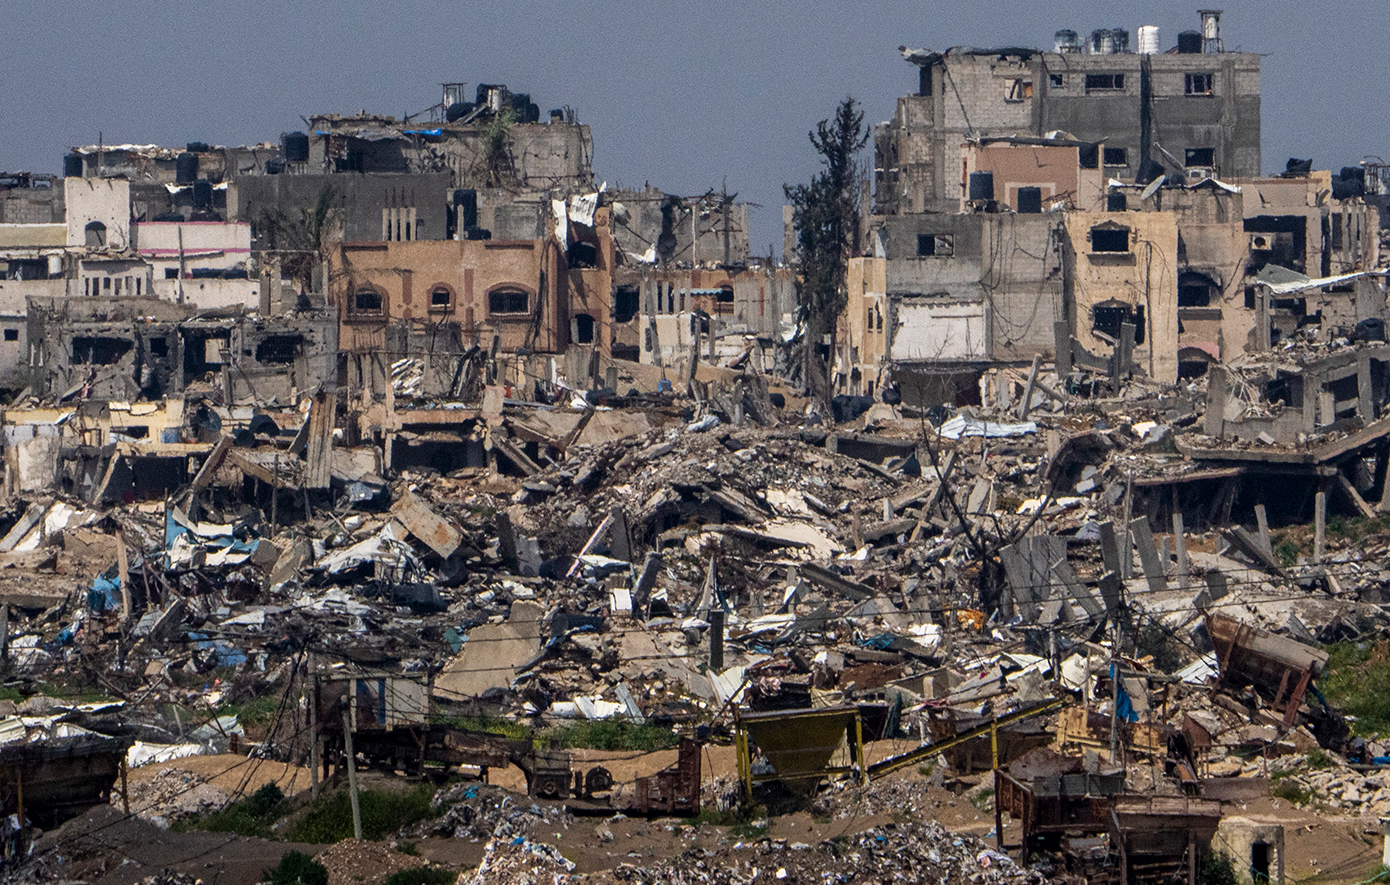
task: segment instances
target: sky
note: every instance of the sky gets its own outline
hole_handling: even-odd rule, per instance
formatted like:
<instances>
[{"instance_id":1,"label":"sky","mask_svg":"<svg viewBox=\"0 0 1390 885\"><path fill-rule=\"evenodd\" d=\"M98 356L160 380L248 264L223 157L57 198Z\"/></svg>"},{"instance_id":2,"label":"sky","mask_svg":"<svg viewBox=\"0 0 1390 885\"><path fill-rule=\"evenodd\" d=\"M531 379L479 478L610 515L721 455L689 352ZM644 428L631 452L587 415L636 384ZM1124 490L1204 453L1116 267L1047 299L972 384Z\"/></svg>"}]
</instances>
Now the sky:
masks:
<instances>
[{"instance_id":1,"label":"sky","mask_svg":"<svg viewBox=\"0 0 1390 885\"><path fill-rule=\"evenodd\" d=\"M1052 46L1054 31L1118 27L1159 26L1165 50L1180 31L1198 28L1197 6L1164 1L1094 12L1093 2L838 2L767 0L756 3L521 0L515 3L359 0L219 3L76 0L32 5L0 32L0 171L58 172L69 147L103 140L177 146L193 140L228 146L274 140L313 113L416 113L439 101L442 81L504 83L547 109L569 105L593 131L595 176L613 186L652 186L688 196L726 185L752 204L751 243L754 253L780 252L782 184L808 181L818 166L806 133L847 95L860 101L870 124L891 118L897 97L915 90L915 71L896 50L901 45L939 50L952 46ZM1221 24L1226 49L1262 52L1262 158L1265 172L1281 172L1288 157L1312 157L1316 168L1338 169L1372 155L1389 156L1384 59L1390 28L1382 0L1346 0L1332 7L1307 0L1227 1Z\"/></svg>"}]
</instances>

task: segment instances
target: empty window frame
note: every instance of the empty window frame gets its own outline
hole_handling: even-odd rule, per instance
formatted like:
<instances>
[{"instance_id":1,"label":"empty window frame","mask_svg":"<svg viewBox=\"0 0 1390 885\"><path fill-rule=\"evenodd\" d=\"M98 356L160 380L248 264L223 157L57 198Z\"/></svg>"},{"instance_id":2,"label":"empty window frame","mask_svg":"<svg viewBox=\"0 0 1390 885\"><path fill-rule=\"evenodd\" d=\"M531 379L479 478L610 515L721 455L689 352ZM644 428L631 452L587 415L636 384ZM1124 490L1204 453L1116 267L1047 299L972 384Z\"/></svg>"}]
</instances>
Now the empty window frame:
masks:
<instances>
[{"instance_id":1,"label":"empty window frame","mask_svg":"<svg viewBox=\"0 0 1390 885\"><path fill-rule=\"evenodd\" d=\"M1006 93L1006 101L1011 102L1022 102L1031 98L1033 91L1033 81L1020 78L1015 78L1008 81L1008 85Z\"/></svg>"},{"instance_id":2,"label":"empty window frame","mask_svg":"<svg viewBox=\"0 0 1390 885\"><path fill-rule=\"evenodd\" d=\"M942 234L919 234L917 238L917 257L947 257L953 255L953 236Z\"/></svg>"},{"instance_id":3,"label":"empty window frame","mask_svg":"<svg viewBox=\"0 0 1390 885\"><path fill-rule=\"evenodd\" d=\"M429 309L433 312L447 312L451 310L453 306L453 293L447 286L441 285L435 285L430 292L430 302Z\"/></svg>"},{"instance_id":4,"label":"empty window frame","mask_svg":"<svg viewBox=\"0 0 1390 885\"><path fill-rule=\"evenodd\" d=\"M17 342L19 339L19 330L16 328L4 328L4 341L9 342Z\"/></svg>"},{"instance_id":5,"label":"empty window frame","mask_svg":"<svg viewBox=\"0 0 1390 885\"><path fill-rule=\"evenodd\" d=\"M614 322L621 324L629 322L639 313L640 305L640 290L638 286L619 286L616 290L614 296Z\"/></svg>"},{"instance_id":6,"label":"empty window frame","mask_svg":"<svg viewBox=\"0 0 1390 885\"><path fill-rule=\"evenodd\" d=\"M1184 94L1189 95L1213 95L1214 74L1208 72L1203 73L1185 73Z\"/></svg>"},{"instance_id":7,"label":"empty window frame","mask_svg":"<svg viewBox=\"0 0 1390 885\"><path fill-rule=\"evenodd\" d=\"M1200 147L1198 148L1187 148L1185 151L1185 166L1190 168L1193 167L1211 167L1215 165L1214 160L1214 148L1210 147Z\"/></svg>"},{"instance_id":8,"label":"empty window frame","mask_svg":"<svg viewBox=\"0 0 1390 885\"><path fill-rule=\"evenodd\" d=\"M85 245L89 248L105 248L107 244L107 229L105 225L98 221L94 221L87 224L84 229L85 237Z\"/></svg>"},{"instance_id":9,"label":"empty window frame","mask_svg":"<svg viewBox=\"0 0 1390 885\"><path fill-rule=\"evenodd\" d=\"M1092 253L1127 253L1131 250L1129 244L1130 232L1128 228L1107 228L1097 227L1090 230L1091 248Z\"/></svg>"},{"instance_id":10,"label":"empty window frame","mask_svg":"<svg viewBox=\"0 0 1390 885\"><path fill-rule=\"evenodd\" d=\"M1064 88L1066 84L1066 78L1064 74L1049 74L1049 84L1051 88Z\"/></svg>"},{"instance_id":11,"label":"empty window frame","mask_svg":"<svg viewBox=\"0 0 1390 885\"><path fill-rule=\"evenodd\" d=\"M493 315L520 314L529 314L529 295L524 291L517 289L499 289L490 292L488 297L489 313Z\"/></svg>"},{"instance_id":12,"label":"empty window frame","mask_svg":"<svg viewBox=\"0 0 1390 885\"><path fill-rule=\"evenodd\" d=\"M1128 323L1135 327L1135 344L1143 344L1145 336L1144 309L1142 305L1130 306L1113 300L1092 307L1092 331L1116 341L1119 337L1122 325Z\"/></svg>"},{"instance_id":13,"label":"empty window frame","mask_svg":"<svg viewBox=\"0 0 1390 885\"><path fill-rule=\"evenodd\" d=\"M735 295L732 286L725 286L720 288L716 294L715 312L722 314L730 314L734 312L735 304Z\"/></svg>"},{"instance_id":14,"label":"empty window frame","mask_svg":"<svg viewBox=\"0 0 1390 885\"><path fill-rule=\"evenodd\" d=\"M1120 91L1124 89L1125 77L1124 73L1091 73L1085 75L1085 87L1087 91Z\"/></svg>"},{"instance_id":15,"label":"empty window frame","mask_svg":"<svg viewBox=\"0 0 1390 885\"><path fill-rule=\"evenodd\" d=\"M574 323L575 342L579 344L590 344L594 342L595 338L596 324L593 316L585 313L575 314Z\"/></svg>"},{"instance_id":16,"label":"empty window frame","mask_svg":"<svg viewBox=\"0 0 1390 885\"><path fill-rule=\"evenodd\" d=\"M1105 147L1103 153L1103 164L1108 167L1123 167L1128 165L1127 152L1127 148L1121 148Z\"/></svg>"},{"instance_id":17,"label":"empty window frame","mask_svg":"<svg viewBox=\"0 0 1390 885\"><path fill-rule=\"evenodd\" d=\"M266 336L258 343L255 352L255 359L259 362L265 364L287 364L292 363L303 353L303 336L296 334Z\"/></svg>"},{"instance_id":18,"label":"empty window frame","mask_svg":"<svg viewBox=\"0 0 1390 885\"><path fill-rule=\"evenodd\" d=\"M379 314L383 312L383 299L380 292L370 287L365 287L354 290L352 304L354 313L364 315Z\"/></svg>"}]
</instances>

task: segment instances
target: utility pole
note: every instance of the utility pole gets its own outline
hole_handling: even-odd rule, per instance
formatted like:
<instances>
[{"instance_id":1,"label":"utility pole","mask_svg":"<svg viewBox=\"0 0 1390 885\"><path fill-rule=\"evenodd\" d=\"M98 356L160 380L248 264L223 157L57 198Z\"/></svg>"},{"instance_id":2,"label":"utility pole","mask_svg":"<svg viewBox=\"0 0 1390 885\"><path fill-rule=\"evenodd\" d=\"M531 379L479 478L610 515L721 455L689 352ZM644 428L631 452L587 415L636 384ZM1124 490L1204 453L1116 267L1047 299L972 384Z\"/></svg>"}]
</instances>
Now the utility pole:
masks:
<instances>
[{"instance_id":1,"label":"utility pole","mask_svg":"<svg viewBox=\"0 0 1390 885\"><path fill-rule=\"evenodd\" d=\"M354 835L357 840L362 840L362 828L360 807L356 780L355 761L355 752L353 746L352 733L349 709L345 705L343 712L344 738L350 798L353 819ZM348 703L352 703L352 696L350 692L348 696Z\"/></svg>"},{"instance_id":2,"label":"utility pole","mask_svg":"<svg viewBox=\"0 0 1390 885\"><path fill-rule=\"evenodd\" d=\"M1117 755L1118 743L1118 706L1120 694L1120 680L1118 651L1120 637L1118 612L1112 616L1112 624L1111 637L1112 642L1111 657L1112 706L1110 737L1110 761L1113 766Z\"/></svg>"}]
</instances>

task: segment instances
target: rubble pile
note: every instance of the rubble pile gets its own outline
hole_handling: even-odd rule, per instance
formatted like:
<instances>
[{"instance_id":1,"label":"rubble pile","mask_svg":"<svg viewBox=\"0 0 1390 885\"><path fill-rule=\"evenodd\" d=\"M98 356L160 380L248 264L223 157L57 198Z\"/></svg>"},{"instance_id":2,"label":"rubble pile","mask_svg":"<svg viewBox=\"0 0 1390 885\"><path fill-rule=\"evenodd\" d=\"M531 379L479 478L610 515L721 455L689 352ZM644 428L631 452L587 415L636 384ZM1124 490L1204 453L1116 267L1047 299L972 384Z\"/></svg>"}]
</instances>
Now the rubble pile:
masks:
<instances>
[{"instance_id":1,"label":"rubble pile","mask_svg":"<svg viewBox=\"0 0 1390 885\"><path fill-rule=\"evenodd\" d=\"M1023 883L1038 885L1047 880L1041 873L1020 867L1015 861L972 837L954 835L937 823L887 823L844 839L830 840L817 845L765 838L751 843L740 842L718 850L691 849L679 857L642 866L623 864L606 873L577 877L572 880L594 885L655 885L668 882L677 885L739 885L768 878L793 883L876 881ZM479 885L507 879L475 879Z\"/></svg>"}]
</instances>

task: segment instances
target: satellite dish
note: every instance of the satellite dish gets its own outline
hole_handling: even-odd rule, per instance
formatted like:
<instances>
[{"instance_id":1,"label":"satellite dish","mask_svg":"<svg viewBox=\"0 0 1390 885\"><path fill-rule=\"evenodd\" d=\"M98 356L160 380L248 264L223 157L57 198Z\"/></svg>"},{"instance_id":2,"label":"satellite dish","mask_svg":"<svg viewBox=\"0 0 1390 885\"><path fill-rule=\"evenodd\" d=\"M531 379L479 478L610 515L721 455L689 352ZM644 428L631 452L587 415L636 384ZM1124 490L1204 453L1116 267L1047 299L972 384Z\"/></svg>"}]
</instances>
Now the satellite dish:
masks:
<instances>
[{"instance_id":1,"label":"satellite dish","mask_svg":"<svg viewBox=\"0 0 1390 885\"><path fill-rule=\"evenodd\" d=\"M1153 196L1166 180L1166 174L1158 177L1147 186L1141 194L1141 201L1146 200Z\"/></svg>"}]
</instances>

